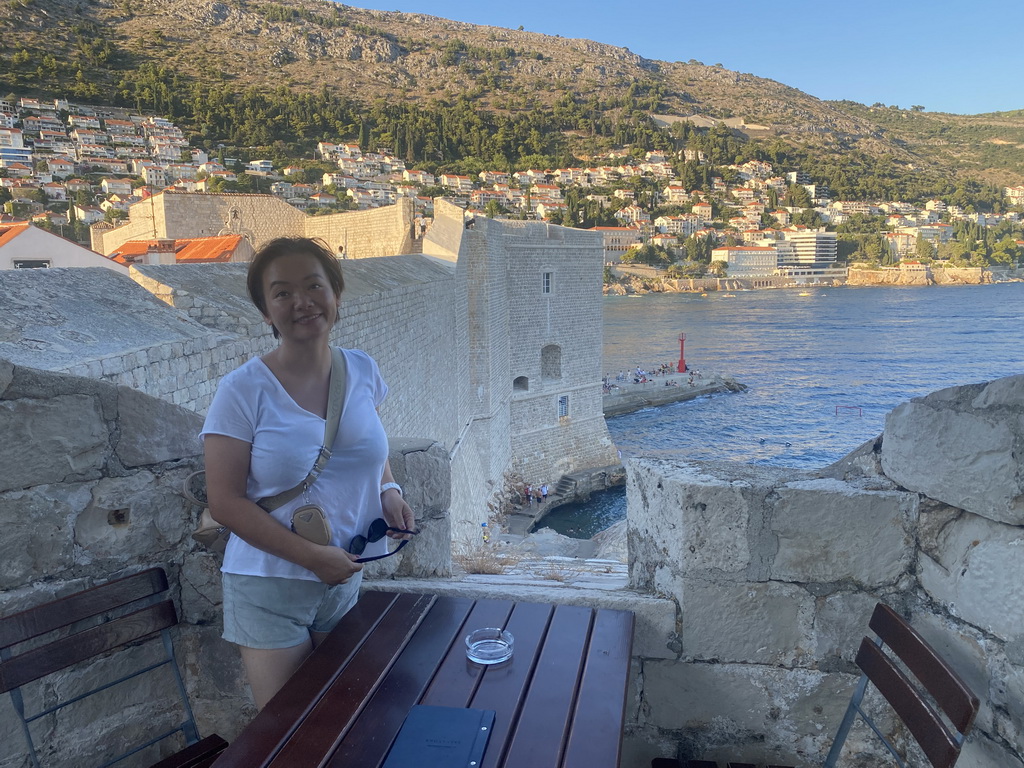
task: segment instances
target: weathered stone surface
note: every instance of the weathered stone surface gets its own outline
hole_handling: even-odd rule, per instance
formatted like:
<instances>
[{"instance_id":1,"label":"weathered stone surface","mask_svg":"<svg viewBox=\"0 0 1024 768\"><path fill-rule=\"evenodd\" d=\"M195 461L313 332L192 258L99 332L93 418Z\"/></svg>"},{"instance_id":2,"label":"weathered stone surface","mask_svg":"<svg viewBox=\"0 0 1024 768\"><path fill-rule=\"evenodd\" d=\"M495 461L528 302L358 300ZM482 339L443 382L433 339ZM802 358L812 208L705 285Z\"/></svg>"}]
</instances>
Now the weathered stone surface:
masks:
<instances>
[{"instance_id":1,"label":"weathered stone surface","mask_svg":"<svg viewBox=\"0 0 1024 768\"><path fill-rule=\"evenodd\" d=\"M408 485L406 499L419 518L437 518L446 516L451 502L451 468L444 445L431 440L407 438L390 438L389 443L389 459L392 471L404 492Z\"/></svg>"},{"instance_id":2,"label":"weathered stone surface","mask_svg":"<svg viewBox=\"0 0 1024 768\"><path fill-rule=\"evenodd\" d=\"M180 621L199 626L219 626L221 618L222 598L220 565L222 560L221 555L198 548L190 555L183 560L178 577L180 592Z\"/></svg>"},{"instance_id":3,"label":"weathered stone surface","mask_svg":"<svg viewBox=\"0 0 1024 768\"><path fill-rule=\"evenodd\" d=\"M196 413L127 387L118 387L118 404L120 420L120 434L115 450L122 463L128 467L148 465L202 454L202 445L198 436L204 420Z\"/></svg>"},{"instance_id":4,"label":"weathered stone surface","mask_svg":"<svg viewBox=\"0 0 1024 768\"><path fill-rule=\"evenodd\" d=\"M12 589L46 577L51 577L74 566L74 550L72 532L74 516L88 503L89 491L81 486L39 486L30 491L0 494L0 527L3 543L0 565L0 589Z\"/></svg>"},{"instance_id":5,"label":"weathered stone surface","mask_svg":"<svg viewBox=\"0 0 1024 768\"><path fill-rule=\"evenodd\" d=\"M633 587L665 595L683 595L681 576L688 573L699 574L712 570L738 574L744 571L750 560L747 532L749 502L744 492L750 489L744 482L724 480L706 473L696 464L670 464L650 459L632 459L628 462L627 509L643 509L645 513L634 517L627 514L629 548L632 554L630 566L630 582Z\"/></svg>"},{"instance_id":6,"label":"weathered stone surface","mask_svg":"<svg viewBox=\"0 0 1024 768\"><path fill-rule=\"evenodd\" d=\"M976 515L965 514L943 530L935 549L924 552L920 560L920 583L928 593L954 615L1006 640L1016 639L1024 633L1024 557L1024 529L992 521Z\"/></svg>"},{"instance_id":7,"label":"weathered stone surface","mask_svg":"<svg viewBox=\"0 0 1024 768\"><path fill-rule=\"evenodd\" d=\"M8 360L0 358L0 399L2 399L7 388L13 379L14 371L14 365Z\"/></svg>"},{"instance_id":8,"label":"weathered stone surface","mask_svg":"<svg viewBox=\"0 0 1024 768\"><path fill-rule=\"evenodd\" d=\"M92 487L92 503L78 516L75 526L75 542L93 559L113 558L120 562L136 557L144 560L150 552L172 548L185 538L189 522L184 499L169 488L157 486L154 475L148 472L139 472L131 476L119 478L103 478Z\"/></svg>"},{"instance_id":9,"label":"weathered stone surface","mask_svg":"<svg viewBox=\"0 0 1024 768\"><path fill-rule=\"evenodd\" d=\"M703 756L707 759L727 759L756 762L776 762L790 765L803 764L802 755L823 754L841 718L856 679L852 676L824 674L807 670L789 670L760 666L649 661L643 665L644 694L649 706L646 724L662 729L681 731L691 757Z\"/></svg>"},{"instance_id":10,"label":"weathered stone surface","mask_svg":"<svg viewBox=\"0 0 1024 768\"><path fill-rule=\"evenodd\" d=\"M967 741L956 764L957 768L1024 768L1024 762L1012 754L1003 746L986 737L984 733L975 731Z\"/></svg>"},{"instance_id":11,"label":"weathered stone surface","mask_svg":"<svg viewBox=\"0 0 1024 768\"><path fill-rule=\"evenodd\" d=\"M18 399L0 402L0 472L0 491L23 488L75 478L88 479L98 477L108 448L107 431L94 398L83 395L66 395L47 400Z\"/></svg>"},{"instance_id":12,"label":"weathered stone surface","mask_svg":"<svg viewBox=\"0 0 1024 768\"><path fill-rule=\"evenodd\" d=\"M963 680L970 690L984 700L988 697L995 681L992 675L994 669L1007 663L999 643L970 626L949 617L915 609L911 616L911 622L924 638L947 662ZM991 731L993 722L993 707L983 706L979 711L975 724L976 729ZM997 705L993 698L992 704Z\"/></svg>"},{"instance_id":13,"label":"weathered stone surface","mask_svg":"<svg viewBox=\"0 0 1024 768\"><path fill-rule=\"evenodd\" d=\"M978 410L1003 406L1019 410L1024 406L1024 375L1019 375L998 379L986 384L980 393L971 402L971 407Z\"/></svg>"},{"instance_id":14,"label":"weathered stone surface","mask_svg":"<svg viewBox=\"0 0 1024 768\"><path fill-rule=\"evenodd\" d=\"M862 637L869 633L868 622L878 600L874 596L860 592L843 592L830 595L820 601L814 622L815 656L823 662L819 665L831 671L842 671L858 675L860 670L855 667L854 660Z\"/></svg>"},{"instance_id":15,"label":"weathered stone surface","mask_svg":"<svg viewBox=\"0 0 1024 768\"><path fill-rule=\"evenodd\" d=\"M219 623L195 626L180 624L176 630L175 645L184 681L190 696L194 713L203 733L217 733L229 741L233 741L240 731L249 723L256 713L246 682L246 676L236 647L220 638L221 627Z\"/></svg>"},{"instance_id":16,"label":"weathered stone surface","mask_svg":"<svg viewBox=\"0 0 1024 768\"><path fill-rule=\"evenodd\" d=\"M724 583L687 577L682 605L683 643L683 659L726 662L742 662L792 666L804 663L814 651L808 644L814 615L814 598L804 590L791 585L775 583Z\"/></svg>"},{"instance_id":17,"label":"weathered stone surface","mask_svg":"<svg viewBox=\"0 0 1024 768\"><path fill-rule=\"evenodd\" d=\"M815 582L853 581L871 588L894 581L909 567L913 554L914 539L910 531L911 516L916 509L916 496L895 492L861 491L837 480L821 479L791 483L778 489L769 530L778 537L778 551L770 568L771 578L787 581Z\"/></svg>"},{"instance_id":18,"label":"weathered stone surface","mask_svg":"<svg viewBox=\"0 0 1024 768\"><path fill-rule=\"evenodd\" d=\"M1001 522L1024 524L1024 480L1020 459L1024 434L1021 400L1014 408L1007 404L1009 398L1018 394L1022 386L1017 377L990 384L947 389L897 407L887 416L882 453L882 466L887 476L909 489L946 503Z\"/></svg>"},{"instance_id":19,"label":"weathered stone surface","mask_svg":"<svg viewBox=\"0 0 1024 768\"><path fill-rule=\"evenodd\" d=\"M111 421L117 417L116 402L116 388L109 383L76 375L41 370L24 366L15 366L12 379L1 399L32 399L47 400L63 395L84 395L94 397L100 405L103 418Z\"/></svg>"}]
</instances>

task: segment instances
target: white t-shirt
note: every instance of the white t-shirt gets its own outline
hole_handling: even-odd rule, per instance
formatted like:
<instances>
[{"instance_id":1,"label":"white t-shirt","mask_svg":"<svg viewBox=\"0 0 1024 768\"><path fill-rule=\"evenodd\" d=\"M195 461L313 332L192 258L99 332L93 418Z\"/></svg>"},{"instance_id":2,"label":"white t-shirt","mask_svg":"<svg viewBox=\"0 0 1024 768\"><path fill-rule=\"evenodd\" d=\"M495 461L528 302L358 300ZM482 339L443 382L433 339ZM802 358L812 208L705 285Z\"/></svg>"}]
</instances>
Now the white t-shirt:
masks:
<instances>
[{"instance_id":1,"label":"white t-shirt","mask_svg":"<svg viewBox=\"0 0 1024 768\"><path fill-rule=\"evenodd\" d=\"M261 358L252 359L222 378L207 414L201 436L216 434L234 438L251 444L250 472L247 483L247 497L254 501L279 494L298 485L311 469L324 439L325 420L297 405ZM380 484L388 452L388 441L376 410L388 392L375 361L363 351L344 349L347 377L344 407L331 458L308 492L269 513L289 528L292 512L306 503L318 504L326 513L332 530L332 545L348 549L353 536L366 533L371 522L382 515ZM317 580L312 571L263 551L232 535L227 546L221 571L236 574ZM364 556L386 553L387 541L367 545Z\"/></svg>"}]
</instances>

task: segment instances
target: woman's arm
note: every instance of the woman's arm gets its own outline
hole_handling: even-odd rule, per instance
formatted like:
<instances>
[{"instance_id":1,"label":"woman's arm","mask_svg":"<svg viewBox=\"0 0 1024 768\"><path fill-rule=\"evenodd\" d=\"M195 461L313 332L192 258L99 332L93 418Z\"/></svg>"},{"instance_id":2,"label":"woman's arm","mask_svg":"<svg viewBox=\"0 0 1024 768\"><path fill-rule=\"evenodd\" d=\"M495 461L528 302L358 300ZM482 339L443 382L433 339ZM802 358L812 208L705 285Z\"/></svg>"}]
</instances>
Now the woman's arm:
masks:
<instances>
[{"instance_id":1,"label":"woman's arm","mask_svg":"<svg viewBox=\"0 0 1024 768\"><path fill-rule=\"evenodd\" d=\"M385 491L381 494L381 500L384 517L390 527L406 530L415 530L415 518L412 510L399 491L393 488ZM380 485L395 482L388 459L385 463ZM411 534L400 534L393 532L388 532L389 537L407 539L411 538Z\"/></svg>"},{"instance_id":2,"label":"woman's arm","mask_svg":"<svg viewBox=\"0 0 1024 768\"><path fill-rule=\"evenodd\" d=\"M314 544L292 532L245 495L250 465L250 443L223 435L207 434L204 439L207 492L211 515L220 523L251 545L268 553L299 565L311 571L324 583L333 585L344 582L362 568L349 553L337 547Z\"/></svg>"}]
</instances>

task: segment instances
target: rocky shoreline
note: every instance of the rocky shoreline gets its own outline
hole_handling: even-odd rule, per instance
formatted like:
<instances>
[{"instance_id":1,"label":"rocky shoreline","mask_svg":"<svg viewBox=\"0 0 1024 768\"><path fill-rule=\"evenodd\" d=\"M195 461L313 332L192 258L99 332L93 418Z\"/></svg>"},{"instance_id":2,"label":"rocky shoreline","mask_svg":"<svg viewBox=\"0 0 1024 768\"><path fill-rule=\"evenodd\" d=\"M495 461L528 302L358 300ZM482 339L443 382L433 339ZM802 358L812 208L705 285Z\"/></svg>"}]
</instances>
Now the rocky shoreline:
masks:
<instances>
[{"instance_id":1,"label":"rocky shoreline","mask_svg":"<svg viewBox=\"0 0 1024 768\"><path fill-rule=\"evenodd\" d=\"M639 268L617 269L621 276L614 282L604 283L603 295L643 295L653 293L705 293L790 288L853 286L909 286L976 285L1024 281L1024 270L971 267L958 268L908 264L901 267L870 268L862 266L849 267L845 278L826 278L814 283L798 282L789 277L775 276L754 279L728 278L678 279L666 277L663 270L652 268Z\"/></svg>"}]
</instances>

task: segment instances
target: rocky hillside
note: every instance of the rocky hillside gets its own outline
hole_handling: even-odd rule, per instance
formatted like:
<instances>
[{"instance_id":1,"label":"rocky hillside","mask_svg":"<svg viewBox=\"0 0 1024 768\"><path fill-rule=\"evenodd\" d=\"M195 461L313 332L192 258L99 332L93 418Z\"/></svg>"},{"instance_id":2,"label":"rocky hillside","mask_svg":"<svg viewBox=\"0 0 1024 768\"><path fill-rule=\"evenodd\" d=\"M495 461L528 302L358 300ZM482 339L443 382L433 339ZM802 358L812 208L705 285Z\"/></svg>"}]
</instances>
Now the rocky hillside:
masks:
<instances>
[{"instance_id":1,"label":"rocky hillside","mask_svg":"<svg viewBox=\"0 0 1024 768\"><path fill-rule=\"evenodd\" d=\"M249 86L332 93L365 102L451 100L464 94L482 109L513 112L536 108L555 109L567 92L603 115L625 105L653 114L730 120L731 126L749 134L827 150L858 149L908 165L948 169L962 153L936 151L934 130L924 135L868 108L848 102L825 102L777 82L696 62L665 62L646 59L626 49L596 42L458 22L425 15L364 10L321 0L8 0L0 10L0 35L12 44L0 65L0 89L51 93L84 80L95 84L95 101L125 73L147 62L174 69L186 79L239 90ZM1015 114L1002 117L981 140L1000 152L968 151L968 170L976 177L1000 183L1024 181L1024 117ZM929 114L926 118L958 135L971 119ZM963 146L971 145L971 132L967 128Z\"/></svg>"}]
</instances>

